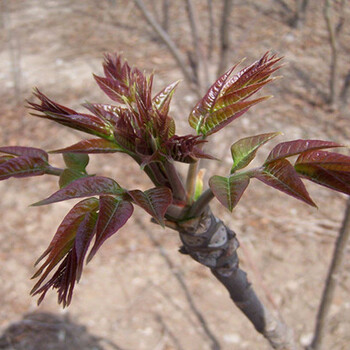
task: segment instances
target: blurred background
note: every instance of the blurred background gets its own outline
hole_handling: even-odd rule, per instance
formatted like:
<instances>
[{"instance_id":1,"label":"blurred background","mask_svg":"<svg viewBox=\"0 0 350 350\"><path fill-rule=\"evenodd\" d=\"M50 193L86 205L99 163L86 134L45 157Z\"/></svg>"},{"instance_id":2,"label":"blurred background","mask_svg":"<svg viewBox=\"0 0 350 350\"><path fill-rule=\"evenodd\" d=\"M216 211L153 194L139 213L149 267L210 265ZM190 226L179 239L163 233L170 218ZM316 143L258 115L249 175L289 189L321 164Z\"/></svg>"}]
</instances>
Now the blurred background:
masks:
<instances>
[{"instance_id":1,"label":"blurred background","mask_svg":"<svg viewBox=\"0 0 350 350\"><path fill-rule=\"evenodd\" d=\"M268 51L283 56L285 65L279 72L283 77L264 89L264 93L273 94L275 98L253 108L244 116L211 138L210 153L222 160L202 164L207 170L205 179L214 174L225 175L231 167L230 145L239 138L264 132L283 131L276 143L298 138L324 139L349 144L350 26L350 7L348 1L284 0L233 0L228 12L221 0L168 1L164 0L129 1L125 0L45 0L0 0L0 145L18 145L52 149L66 147L82 139L82 134L53 123L29 116L25 100L33 101L32 88L36 87L59 103L79 110L84 102L109 102L93 80L92 72L100 75L104 52L120 52L132 64L149 73L155 71L155 91L178 79L183 79L175 94L171 113L176 121L178 134L191 133L187 118L200 95L219 72L246 57L245 64L250 64ZM70 307L64 310L57 304L55 292L50 292L39 308L29 294L32 284L33 264L47 246L61 220L75 202L71 201L38 208L28 206L57 190L57 178L47 176L25 179L12 179L0 183L0 306L0 349L58 349L187 350L270 349L264 340L231 302L227 294L206 269L178 252L180 242L175 232L164 230L149 222L149 218L136 208L134 218L103 246L85 270ZM279 311L288 325L292 327L300 344L307 345L311 339L318 305L337 233L341 225L346 199L344 195L308 183L307 187L319 208L312 208L253 180L233 215L213 201L213 210L237 233L242 245L239 251L241 262L260 297L273 309ZM349 247L329 318L325 349L348 349L350 342L350 255ZM133 162L123 154L90 156L89 172L114 178L127 189L146 189L152 186ZM169 41L174 45L183 63L182 69L169 49ZM273 141L257 155L261 162L272 146ZM52 155L52 164L62 165L61 157ZM158 24L159 31L150 25L153 20Z\"/></svg>"}]
</instances>

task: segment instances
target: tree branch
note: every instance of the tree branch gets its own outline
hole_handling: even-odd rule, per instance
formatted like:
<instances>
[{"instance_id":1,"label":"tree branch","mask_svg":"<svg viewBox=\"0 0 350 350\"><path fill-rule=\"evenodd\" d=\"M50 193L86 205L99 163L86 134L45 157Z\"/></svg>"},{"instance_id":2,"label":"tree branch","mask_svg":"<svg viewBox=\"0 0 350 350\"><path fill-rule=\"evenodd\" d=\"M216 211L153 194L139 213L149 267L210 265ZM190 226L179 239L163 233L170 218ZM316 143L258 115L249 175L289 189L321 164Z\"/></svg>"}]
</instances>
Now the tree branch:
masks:
<instances>
[{"instance_id":1,"label":"tree branch","mask_svg":"<svg viewBox=\"0 0 350 350\"><path fill-rule=\"evenodd\" d=\"M184 60L180 51L174 42L170 37L158 23L147 9L143 1L144 0L134 0L135 5L137 6L146 20L162 40L168 48L171 54L172 54L181 70L183 73L186 80L191 83L194 83L194 78L191 72L189 71L185 61Z\"/></svg>"},{"instance_id":2,"label":"tree branch","mask_svg":"<svg viewBox=\"0 0 350 350\"><path fill-rule=\"evenodd\" d=\"M330 12L331 10L331 4L330 0L325 0L324 9L324 15L326 22L329 37L329 41L331 49L330 78L329 82L330 92L329 101L328 101L330 105L334 105L336 102L336 80L338 60L337 49L337 45L334 26L332 21Z\"/></svg>"},{"instance_id":3,"label":"tree branch","mask_svg":"<svg viewBox=\"0 0 350 350\"><path fill-rule=\"evenodd\" d=\"M231 11L233 7L233 0L225 0L222 12L221 20L220 35L220 46L219 63L217 72L217 76L221 76L226 68L228 59L229 47L229 20L231 15Z\"/></svg>"},{"instance_id":4,"label":"tree branch","mask_svg":"<svg viewBox=\"0 0 350 350\"><path fill-rule=\"evenodd\" d=\"M202 216L200 220L193 220L186 224L186 222L179 226L179 233L183 246L179 251L185 254L189 254L196 261L209 268L213 274L223 285L228 291L233 301L236 305L245 315L253 325L257 331L261 333L269 342L274 349L285 350L296 350L292 332L281 320L274 317L261 302L255 293L250 283L248 282L246 273L239 266L239 259L236 251L239 246L239 243L234 232L229 229L224 223L209 212Z\"/></svg>"}]
</instances>

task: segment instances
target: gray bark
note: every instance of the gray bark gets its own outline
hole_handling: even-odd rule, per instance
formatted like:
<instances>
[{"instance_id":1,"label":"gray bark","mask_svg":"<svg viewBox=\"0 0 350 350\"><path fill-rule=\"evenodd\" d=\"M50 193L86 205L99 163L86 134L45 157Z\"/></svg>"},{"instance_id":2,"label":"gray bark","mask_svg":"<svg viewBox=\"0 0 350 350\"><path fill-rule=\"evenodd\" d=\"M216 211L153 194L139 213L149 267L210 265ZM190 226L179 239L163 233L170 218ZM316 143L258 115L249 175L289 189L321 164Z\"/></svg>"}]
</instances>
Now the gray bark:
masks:
<instances>
[{"instance_id":1,"label":"gray bark","mask_svg":"<svg viewBox=\"0 0 350 350\"><path fill-rule=\"evenodd\" d=\"M193 219L183 223L178 228L181 240L183 244L180 250L181 253L190 255L193 259L210 269L212 273L228 291L232 300L235 304L245 315L250 321L258 332L262 334L269 342L272 348L282 350L292 350L296 349L292 332L282 321L275 318L262 303L257 296L247 278L247 274L239 267L239 259L237 253L239 243L235 233L226 226L221 220L217 218L209 211L202 215L200 220Z\"/></svg>"}]
</instances>

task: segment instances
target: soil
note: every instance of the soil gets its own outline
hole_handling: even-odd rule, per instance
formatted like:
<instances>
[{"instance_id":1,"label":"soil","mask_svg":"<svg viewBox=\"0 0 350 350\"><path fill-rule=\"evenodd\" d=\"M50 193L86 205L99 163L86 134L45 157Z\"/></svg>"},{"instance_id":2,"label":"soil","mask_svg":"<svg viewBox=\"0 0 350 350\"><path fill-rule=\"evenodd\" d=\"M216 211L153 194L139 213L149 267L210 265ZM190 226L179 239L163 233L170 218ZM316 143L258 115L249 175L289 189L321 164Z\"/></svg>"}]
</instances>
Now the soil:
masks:
<instances>
[{"instance_id":1,"label":"soil","mask_svg":"<svg viewBox=\"0 0 350 350\"><path fill-rule=\"evenodd\" d=\"M57 178L48 176L26 179L12 179L0 183L1 203L0 268L0 326L4 334L0 339L0 349L119 349L128 350L269 349L268 345L232 303L227 293L203 266L178 253L179 239L175 233L152 224L145 214L136 208L134 218L104 245L84 270L83 277L76 289L72 305L63 311L57 303L55 292L50 292L39 308L29 293L33 283L30 279L35 270L33 263L46 247L60 222L75 201L37 208L28 206L57 190ZM0 69L0 139L2 145L24 145L52 150L70 145L84 137L81 133L66 129L51 122L31 117L25 106L25 99L32 100L31 89L36 86L59 103L75 108L85 101L109 102L93 81L91 72L100 73L104 52L122 52L129 62L149 72L156 70L155 89L182 78L181 72L166 48L147 25L131 1L121 0L52 1L36 0L1 0ZM328 97L331 52L321 2L311 1L305 24L296 30L288 22L295 2L271 0L235 1L230 26L231 45L230 62L235 63L245 56L250 63L269 50L285 57L286 65L281 72L283 78L264 90L276 97L256 107L211 139L210 152L223 161L206 163L207 178L213 174L225 175L231 165L229 146L239 138L264 132L284 131L278 142L299 138L327 139L348 144L350 128L348 105L341 104L331 107L326 103ZM316 314L336 236L341 225L347 197L308 182L307 186L319 209L312 208L253 180L237 208L232 215L213 201L212 210L238 234L241 244L239 251L241 262L260 297L292 327L301 346L307 345L312 337ZM329 316L324 349L345 350L350 348L350 252L348 248ZM124 188L145 189L152 186L136 165L124 155L92 156L88 171L115 178ZM344 23L338 36L338 66L337 91L341 89L345 76L349 70L350 30L350 6L346 1L343 9L339 10L341 1L336 1L333 19ZM191 42L186 13L182 3L173 1L170 8L169 32L184 53L191 49ZM175 94L172 114L176 120L178 133L188 133L187 116L198 98L183 80ZM208 21L204 0L194 2L199 10L202 42L208 44ZM161 21L161 1L146 2ZM258 154L258 161L262 161L274 142ZM58 166L63 163L58 156L51 156L52 162ZM217 58L218 48L215 41L212 56ZM214 34L216 39L219 25L217 20ZM215 58L209 67L215 72Z\"/></svg>"}]
</instances>

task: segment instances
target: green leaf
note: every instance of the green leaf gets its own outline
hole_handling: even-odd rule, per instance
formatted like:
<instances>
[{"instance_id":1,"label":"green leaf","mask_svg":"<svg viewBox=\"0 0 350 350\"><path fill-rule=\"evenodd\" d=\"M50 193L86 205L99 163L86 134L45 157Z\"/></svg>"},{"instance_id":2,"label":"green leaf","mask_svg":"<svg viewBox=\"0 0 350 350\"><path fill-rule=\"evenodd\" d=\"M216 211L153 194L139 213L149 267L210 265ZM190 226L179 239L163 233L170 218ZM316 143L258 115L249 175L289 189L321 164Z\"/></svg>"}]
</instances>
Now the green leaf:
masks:
<instances>
[{"instance_id":1,"label":"green leaf","mask_svg":"<svg viewBox=\"0 0 350 350\"><path fill-rule=\"evenodd\" d=\"M164 115L168 115L170 103L176 88L180 81L177 81L169 85L162 90L152 99L153 105L160 113Z\"/></svg>"},{"instance_id":2,"label":"green leaf","mask_svg":"<svg viewBox=\"0 0 350 350\"><path fill-rule=\"evenodd\" d=\"M89 156L86 154L76 153L72 153L68 152L70 153L63 153L63 158L65 163L68 168L72 170L77 171L85 172L85 169L89 162Z\"/></svg>"},{"instance_id":3,"label":"green leaf","mask_svg":"<svg viewBox=\"0 0 350 350\"><path fill-rule=\"evenodd\" d=\"M233 144L231 147L231 154L234 162L231 170L231 174L236 171L245 167L253 160L256 154L258 149L264 144L281 133L277 132L273 133L267 133L241 139Z\"/></svg>"},{"instance_id":4,"label":"green leaf","mask_svg":"<svg viewBox=\"0 0 350 350\"><path fill-rule=\"evenodd\" d=\"M126 192L119 186L119 184L112 179L100 176L92 176L78 179L74 181L65 187L56 192L47 198L31 205L36 206L45 205L57 202L71 199L76 198L86 197L98 195L121 195Z\"/></svg>"},{"instance_id":5,"label":"green leaf","mask_svg":"<svg viewBox=\"0 0 350 350\"><path fill-rule=\"evenodd\" d=\"M307 151L328 148L341 147L345 147L342 145L334 142L319 140L307 140L299 139L296 140L285 142L279 144L274 147L266 159L265 164L276 161L276 160L296 155Z\"/></svg>"},{"instance_id":6,"label":"green leaf","mask_svg":"<svg viewBox=\"0 0 350 350\"><path fill-rule=\"evenodd\" d=\"M78 171L79 170L68 169L64 169L59 178L59 184L60 188L66 187L67 185L80 178L89 176L84 172Z\"/></svg>"},{"instance_id":7,"label":"green leaf","mask_svg":"<svg viewBox=\"0 0 350 350\"><path fill-rule=\"evenodd\" d=\"M154 218L160 225L164 227L164 216L168 207L172 202L172 194L170 189L166 187L158 187L147 190L144 192L137 190L128 191L128 193L134 202L142 208Z\"/></svg>"},{"instance_id":8,"label":"green leaf","mask_svg":"<svg viewBox=\"0 0 350 350\"><path fill-rule=\"evenodd\" d=\"M316 207L315 203L312 200L298 174L294 168L288 160L282 158L272 162L266 164L261 168L253 174L253 176L268 185L283 192L312 206Z\"/></svg>"},{"instance_id":9,"label":"green leaf","mask_svg":"<svg viewBox=\"0 0 350 350\"><path fill-rule=\"evenodd\" d=\"M232 212L233 208L237 205L249 183L250 179L248 175L244 174L237 174L227 177L223 177L216 175L212 176L209 180L209 185L216 198L220 201L219 202Z\"/></svg>"},{"instance_id":10,"label":"green leaf","mask_svg":"<svg viewBox=\"0 0 350 350\"><path fill-rule=\"evenodd\" d=\"M94 245L91 250L88 256L87 261L88 262L91 260L101 246L105 241L119 230L127 221L133 213L133 208L132 204L126 201L121 201L113 197L109 196L100 196L100 206L98 219L97 223L96 234L96 239Z\"/></svg>"},{"instance_id":11,"label":"green leaf","mask_svg":"<svg viewBox=\"0 0 350 350\"><path fill-rule=\"evenodd\" d=\"M66 148L55 150L49 153L87 153L91 154L96 153L106 153L125 152L125 149L113 142L103 139L97 138L99 139L94 139L84 140Z\"/></svg>"}]
</instances>

